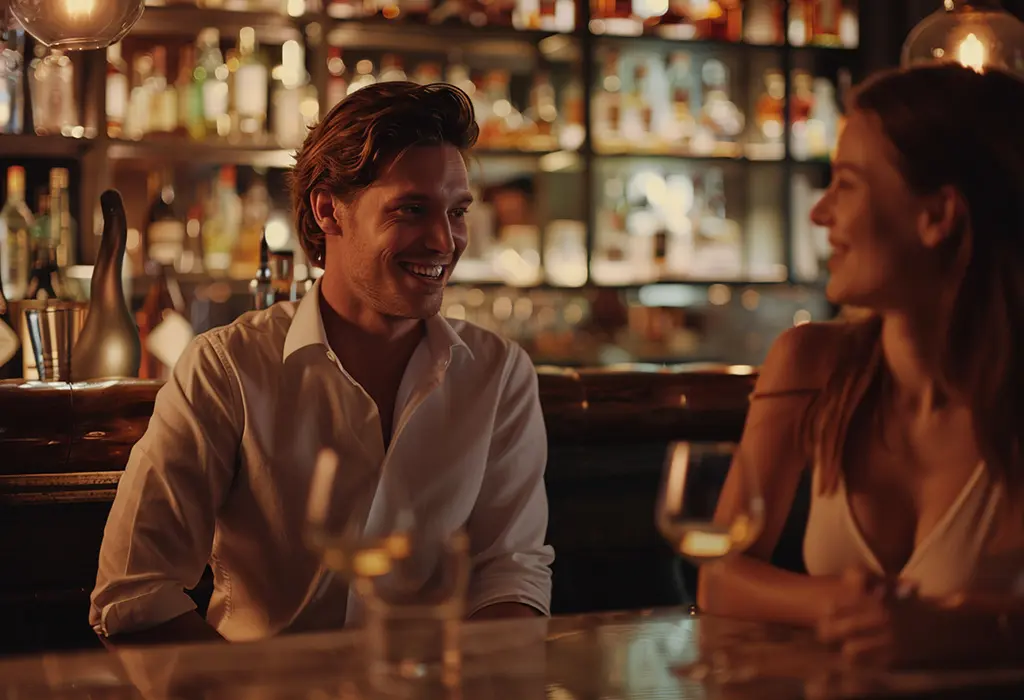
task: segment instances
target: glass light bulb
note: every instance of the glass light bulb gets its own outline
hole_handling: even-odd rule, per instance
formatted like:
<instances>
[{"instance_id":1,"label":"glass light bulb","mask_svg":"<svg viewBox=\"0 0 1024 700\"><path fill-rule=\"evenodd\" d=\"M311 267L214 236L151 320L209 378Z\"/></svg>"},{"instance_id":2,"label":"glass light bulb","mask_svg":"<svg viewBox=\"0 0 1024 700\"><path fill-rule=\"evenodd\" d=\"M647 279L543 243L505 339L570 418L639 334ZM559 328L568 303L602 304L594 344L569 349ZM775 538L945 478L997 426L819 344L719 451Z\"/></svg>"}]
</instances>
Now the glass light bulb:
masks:
<instances>
[{"instance_id":1,"label":"glass light bulb","mask_svg":"<svg viewBox=\"0 0 1024 700\"><path fill-rule=\"evenodd\" d=\"M923 64L955 62L982 73L989 68L1001 69L1024 77L1024 24L1002 8L997 0L943 0L943 7L926 18L911 31L903 45L901 65L907 67Z\"/></svg>"},{"instance_id":2,"label":"glass light bulb","mask_svg":"<svg viewBox=\"0 0 1024 700\"><path fill-rule=\"evenodd\" d=\"M115 43L125 36L142 15L145 8L145 0L9 0L9 12L33 37L46 46L66 50L83 50L103 48Z\"/></svg>"}]
</instances>

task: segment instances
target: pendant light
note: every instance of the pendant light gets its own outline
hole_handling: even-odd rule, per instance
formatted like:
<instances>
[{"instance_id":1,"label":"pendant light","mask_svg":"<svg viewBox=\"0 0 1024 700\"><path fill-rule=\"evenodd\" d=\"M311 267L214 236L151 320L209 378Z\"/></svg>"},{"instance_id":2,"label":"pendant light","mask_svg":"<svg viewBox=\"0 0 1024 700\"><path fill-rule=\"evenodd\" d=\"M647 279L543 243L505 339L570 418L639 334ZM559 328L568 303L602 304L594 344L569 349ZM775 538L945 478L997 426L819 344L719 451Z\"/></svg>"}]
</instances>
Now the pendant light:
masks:
<instances>
[{"instance_id":1,"label":"pendant light","mask_svg":"<svg viewBox=\"0 0 1024 700\"><path fill-rule=\"evenodd\" d=\"M909 34L902 48L901 67L932 63L956 62L980 72L990 68L998 68L1024 77L1024 24L1002 8L998 0L944 0L942 8L925 18Z\"/></svg>"}]
</instances>

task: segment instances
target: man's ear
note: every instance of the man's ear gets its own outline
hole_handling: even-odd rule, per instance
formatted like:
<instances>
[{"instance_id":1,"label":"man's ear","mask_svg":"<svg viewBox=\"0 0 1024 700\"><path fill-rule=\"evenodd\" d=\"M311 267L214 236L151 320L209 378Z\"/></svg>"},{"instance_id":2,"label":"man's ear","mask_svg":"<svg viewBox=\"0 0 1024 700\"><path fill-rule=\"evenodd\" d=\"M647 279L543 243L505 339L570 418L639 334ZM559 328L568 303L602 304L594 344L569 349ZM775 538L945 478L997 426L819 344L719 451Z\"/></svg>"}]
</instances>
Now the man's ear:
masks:
<instances>
[{"instance_id":1,"label":"man's ear","mask_svg":"<svg viewBox=\"0 0 1024 700\"><path fill-rule=\"evenodd\" d=\"M310 205L318 227L327 235L342 235L340 222L341 216L340 205L332 194L325 189L315 189L310 196Z\"/></svg>"},{"instance_id":2,"label":"man's ear","mask_svg":"<svg viewBox=\"0 0 1024 700\"><path fill-rule=\"evenodd\" d=\"M957 188L949 185L942 187L937 191L926 198L924 207L919 218L919 235L923 244L928 248L935 248L958 233L968 218L968 209L966 203Z\"/></svg>"}]
</instances>

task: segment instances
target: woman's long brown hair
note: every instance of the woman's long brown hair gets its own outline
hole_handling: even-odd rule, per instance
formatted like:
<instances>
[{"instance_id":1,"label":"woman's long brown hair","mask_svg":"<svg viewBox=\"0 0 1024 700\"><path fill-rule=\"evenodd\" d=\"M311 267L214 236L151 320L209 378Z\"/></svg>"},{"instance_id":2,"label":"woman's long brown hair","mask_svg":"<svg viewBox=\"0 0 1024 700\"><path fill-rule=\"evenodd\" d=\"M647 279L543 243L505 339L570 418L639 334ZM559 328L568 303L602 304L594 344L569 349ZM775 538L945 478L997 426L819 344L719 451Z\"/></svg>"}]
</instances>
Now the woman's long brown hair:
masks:
<instances>
[{"instance_id":1,"label":"woman's long brown hair","mask_svg":"<svg viewBox=\"0 0 1024 700\"><path fill-rule=\"evenodd\" d=\"M1001 72L978 73L953 64L884 72L861 84L850 97L849 109L876 115L886 136L898 154L900 171L913 192L924 195L952 185L966 203L966 216L943 252L960 273L935 370L941 383L969 402L975 441L990 473L1016 497L1024 496L1024 465L1022 459L1024 416L1024 82ZM880 355L880 319L856 322L832 377L808 410L803 430L808 454L814 455L824 490L833 489L842 470L847 428L875 373Z\"/></svg>"}]
</instances>

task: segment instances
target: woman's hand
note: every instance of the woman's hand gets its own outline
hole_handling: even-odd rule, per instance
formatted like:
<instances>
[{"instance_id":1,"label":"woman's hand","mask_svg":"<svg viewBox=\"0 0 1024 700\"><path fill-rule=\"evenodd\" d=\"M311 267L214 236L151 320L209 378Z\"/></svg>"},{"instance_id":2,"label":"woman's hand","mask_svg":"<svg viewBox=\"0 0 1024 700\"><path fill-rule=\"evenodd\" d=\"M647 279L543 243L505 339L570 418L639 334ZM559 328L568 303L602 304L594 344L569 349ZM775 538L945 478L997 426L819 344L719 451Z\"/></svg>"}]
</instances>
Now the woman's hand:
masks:
<instances>
[{"instance_id":1,"label":"woman's hand","mask_svg":"<svg viewBox=\"0 0 1024 700\"><path fill-rule=\"evenodd\" d=\"M913 591L888 584L864 589L861 595L852 595L837 604L819 623L818 629L820 641L837 645L846 661L855 665L888 668L920 667L957 661L973 635L971 625L957 612L921 598Z\"/></svg>"}]
</instances>

